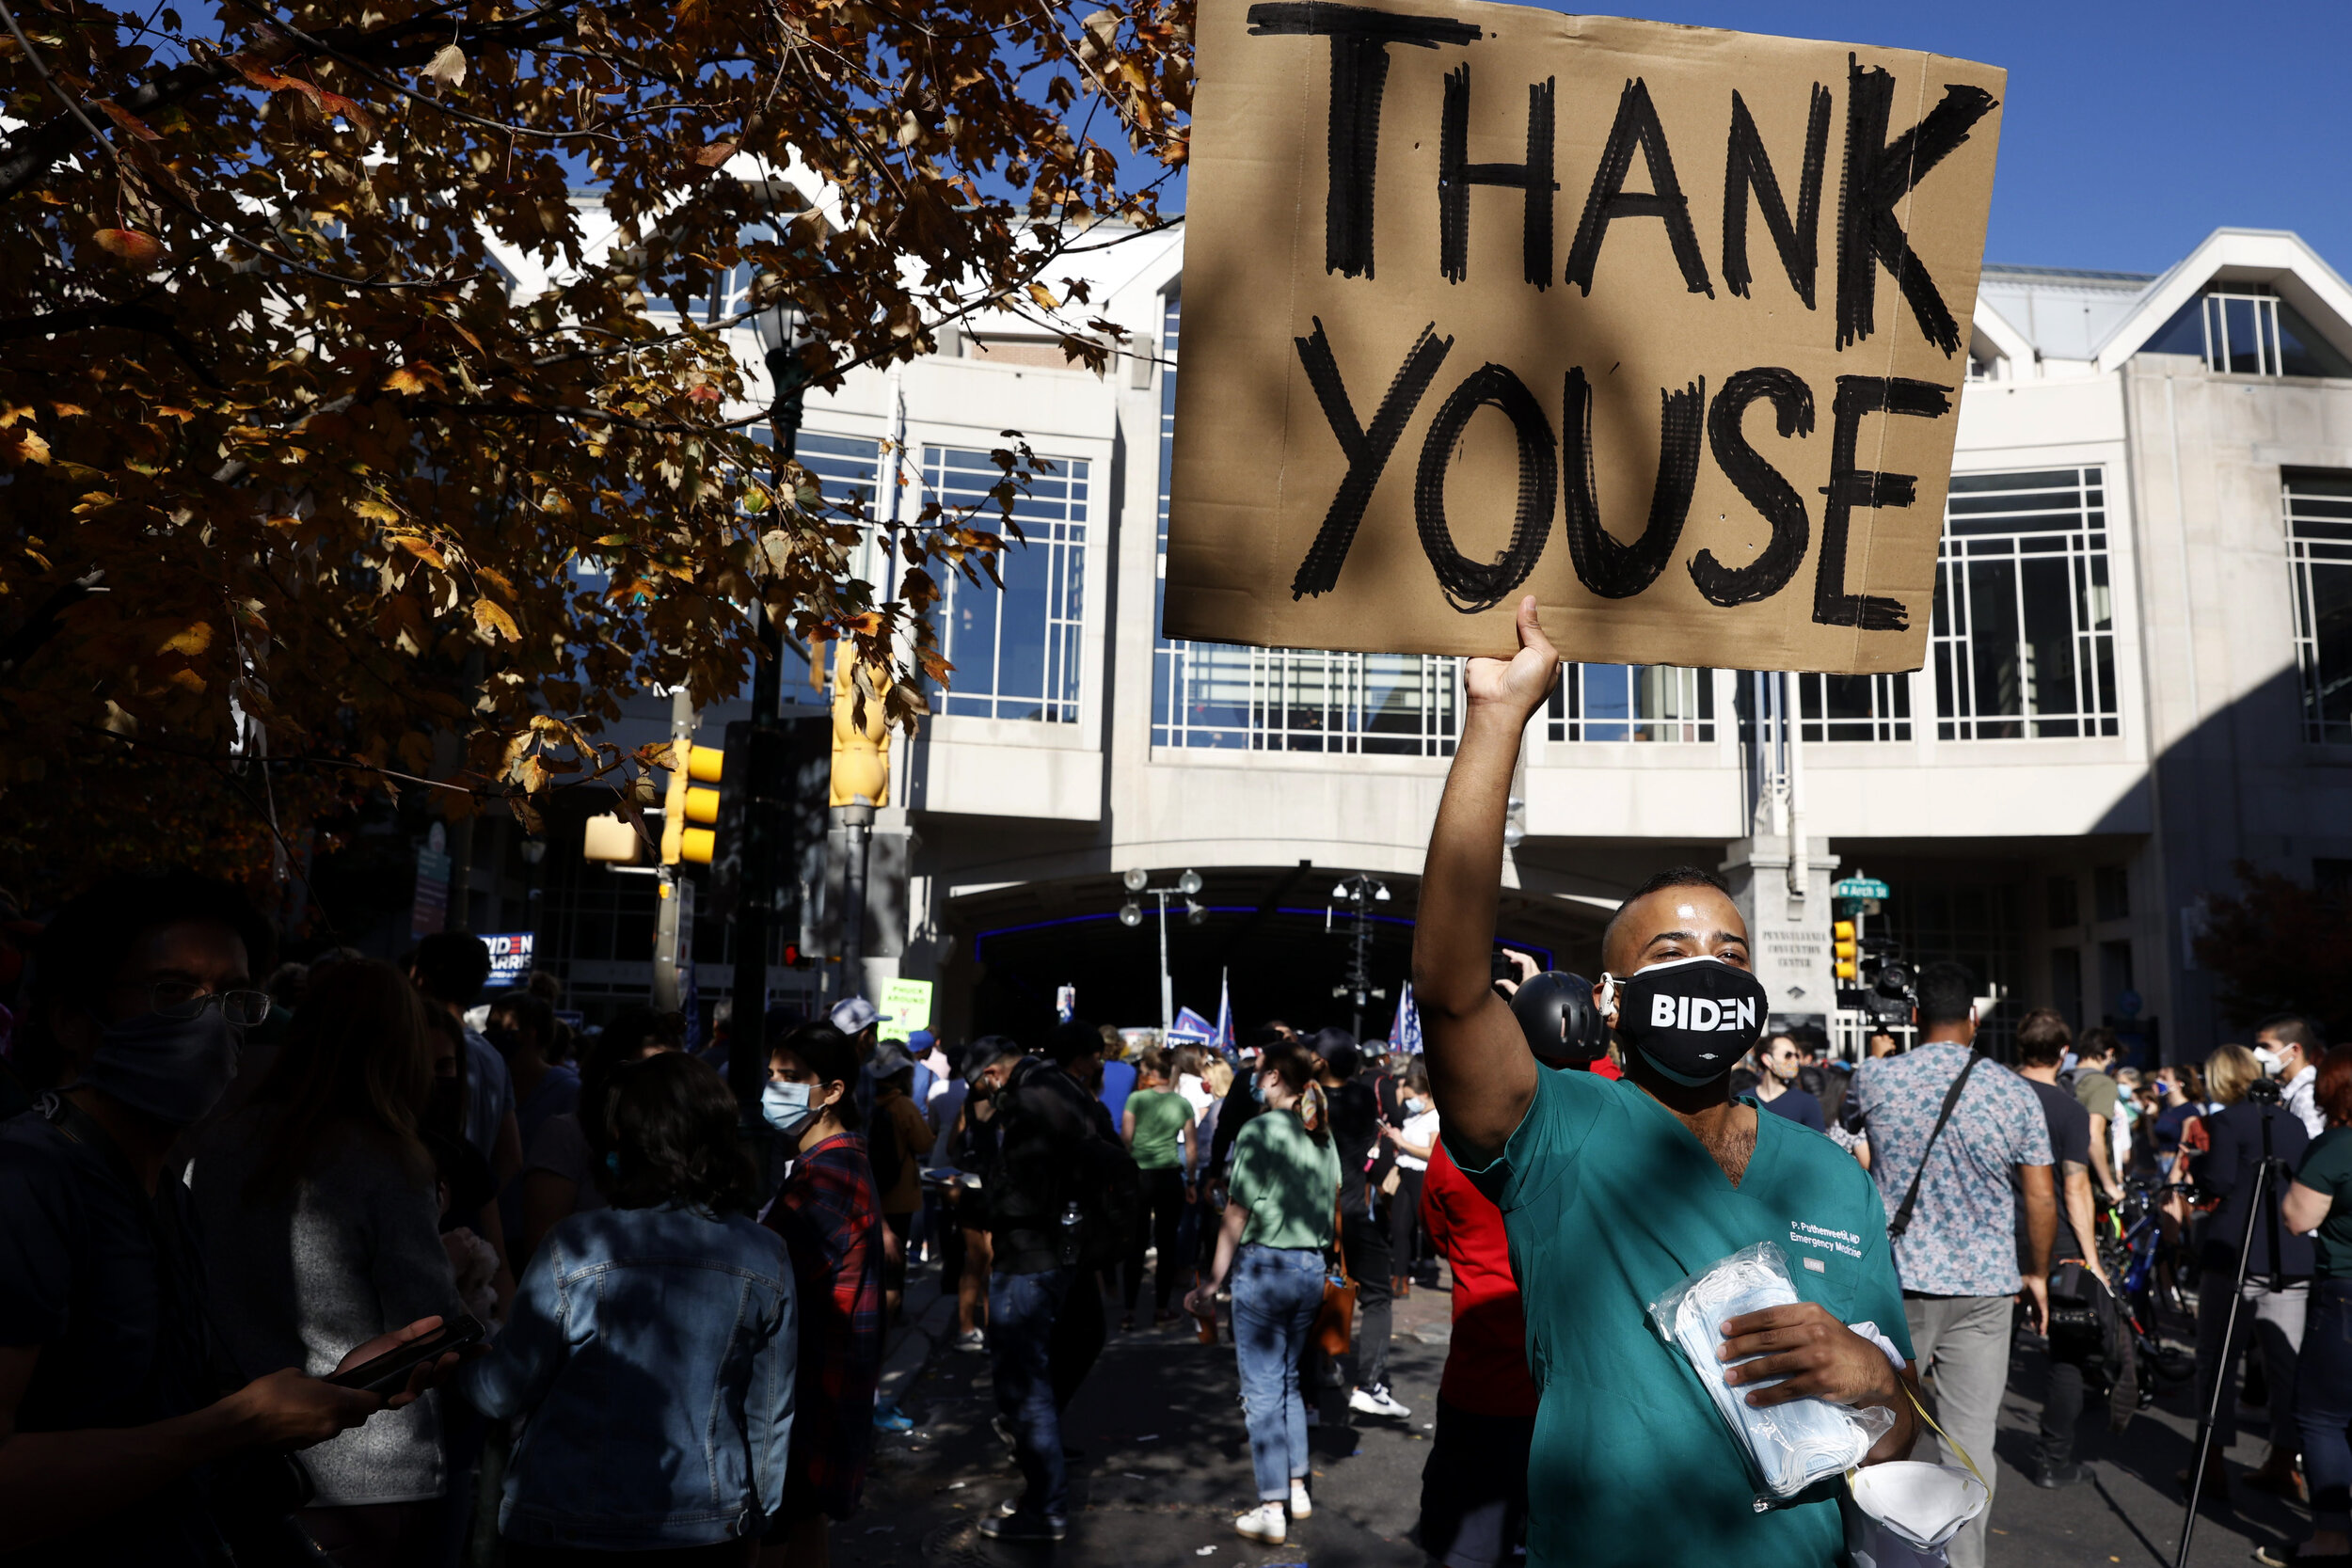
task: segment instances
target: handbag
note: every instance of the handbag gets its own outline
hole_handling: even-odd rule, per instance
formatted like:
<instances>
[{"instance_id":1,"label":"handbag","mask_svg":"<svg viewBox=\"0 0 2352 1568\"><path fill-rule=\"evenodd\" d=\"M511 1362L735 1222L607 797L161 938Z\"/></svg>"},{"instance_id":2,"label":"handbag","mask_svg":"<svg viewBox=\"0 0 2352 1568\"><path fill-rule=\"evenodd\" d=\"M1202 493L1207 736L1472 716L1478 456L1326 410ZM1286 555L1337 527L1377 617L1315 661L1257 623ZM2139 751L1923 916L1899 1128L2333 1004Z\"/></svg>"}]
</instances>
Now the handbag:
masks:
<instances>
[{"instance_id":1,"label":"handbag","mask_svg":"<svg viewBox=\"0 0 2352 1568\"><path fill-rule=\"evenodd\" d=\"M1351 1347L1353 1321L1359 1287L1346 1271L1343 1249L1340 1244L1343 1219L1335 1202L1332 1253L1327 1264L1322 1301L1311 1330L1311 1342L1327 1355L1336 1357L1347 1354Z\"/></svg>"}]
</instances>

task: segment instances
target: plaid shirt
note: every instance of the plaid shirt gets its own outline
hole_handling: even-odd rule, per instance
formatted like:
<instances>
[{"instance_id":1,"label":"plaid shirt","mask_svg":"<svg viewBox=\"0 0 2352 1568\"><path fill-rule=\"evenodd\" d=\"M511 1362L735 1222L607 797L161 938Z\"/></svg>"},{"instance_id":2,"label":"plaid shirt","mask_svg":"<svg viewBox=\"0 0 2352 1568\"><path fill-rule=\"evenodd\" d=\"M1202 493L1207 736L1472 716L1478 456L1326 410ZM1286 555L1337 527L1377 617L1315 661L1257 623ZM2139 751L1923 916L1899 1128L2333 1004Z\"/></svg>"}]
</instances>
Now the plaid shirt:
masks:
<instances>
[{"instance_id":1,"label":"plaid shirt","mask_svg":"<svg viewBox=\"0 0 2352 1568\"><path fill-rule=\"evenodd\" d=\"M881 1211L863 1139L842 1133L801 1153L764 1222L783 1237L792 1262L799 1298L800 1334L796 1410L791 1435L790 1468L811 1490L821 1512L837 1521L855 1513L872 1443L872 1423L883 1343L882 1242Z\"/></svg>"}]
</instances>

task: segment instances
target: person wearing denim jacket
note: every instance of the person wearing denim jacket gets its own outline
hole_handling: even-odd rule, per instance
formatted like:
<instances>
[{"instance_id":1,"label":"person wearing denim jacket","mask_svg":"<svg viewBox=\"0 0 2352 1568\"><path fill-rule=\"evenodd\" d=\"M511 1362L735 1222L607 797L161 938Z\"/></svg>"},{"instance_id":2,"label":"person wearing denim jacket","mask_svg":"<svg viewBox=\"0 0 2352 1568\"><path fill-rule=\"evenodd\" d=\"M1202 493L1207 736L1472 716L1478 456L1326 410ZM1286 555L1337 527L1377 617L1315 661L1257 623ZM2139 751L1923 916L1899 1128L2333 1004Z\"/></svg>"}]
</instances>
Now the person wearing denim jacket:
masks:
<instances>
[{"instance_id":1,"label":"person wearing denim jacket","mask_svg":"<svg viewBox=\"0 0 2352 1568\"><path fill-rule=\"evenodd\" d=\"M1320 1062L1307 1047L1294 1044L1268 1048L1257 1069L1253 1091L1267 1113L1252 1119L1234 1143L1230 1192L1211 1272L1187 1297L1185 1306L1198 1316L1214 1317L1218 1286L1231 1278L1234 1339L1259 1505L1234 1519L1237 1533L1263 1544L1283 1544L1288 1521L1306 1519L1312 1512L1307 1481L1311 1468L1298 1368L1307 1339L1320 1311L1341 1181L1341 1164L1319 1077Z\"/></svg>"},{"instance_id":2,"label":"person wearing denim jacket","mask_svg":"<svg viewBox=\"0 0 2352 1568\"><path fill-rule=\"evenodd\" d=\"M605 1099L602 1184L613 1207L572 1215L555 1226L525 1271L506 1325L486 1355L463 1370L460 1386L485 1415L520 1418L498 1521L513 1568L608 1560L612 1554L701 1549L691 1560L745 1561L781 1507L794 1402L798 1323L790 1266L781 1239L751 1219L755 1176L736 1143L736 1103L716 1070L682 1053L665 1053L618 1069Z\"/></svg>"}]
</instances>

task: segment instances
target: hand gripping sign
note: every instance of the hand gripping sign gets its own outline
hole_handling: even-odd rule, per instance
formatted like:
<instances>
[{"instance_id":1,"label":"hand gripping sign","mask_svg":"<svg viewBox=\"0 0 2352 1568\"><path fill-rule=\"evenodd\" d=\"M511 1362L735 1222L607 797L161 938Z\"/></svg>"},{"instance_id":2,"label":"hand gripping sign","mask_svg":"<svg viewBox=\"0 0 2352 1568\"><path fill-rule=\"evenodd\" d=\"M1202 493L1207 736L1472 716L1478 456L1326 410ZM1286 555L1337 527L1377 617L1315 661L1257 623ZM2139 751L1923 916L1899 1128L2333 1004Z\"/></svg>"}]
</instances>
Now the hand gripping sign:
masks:
<instances>
[{"instance_id":1,"label":"hand gripping sign","mask_svg":"<svg viewBox=\"0 0 2352 1568\"><path fill-rule=\"evenodd\" d=\"M1340 650L1508 655L1516 596L1534 592L1547 627L1572 659L1861 673L1921 665L1997 137L2001 71L1941 56L1482 4L1201 0L1165 626L1170 637Z\"/></svg>"}]
</instances>

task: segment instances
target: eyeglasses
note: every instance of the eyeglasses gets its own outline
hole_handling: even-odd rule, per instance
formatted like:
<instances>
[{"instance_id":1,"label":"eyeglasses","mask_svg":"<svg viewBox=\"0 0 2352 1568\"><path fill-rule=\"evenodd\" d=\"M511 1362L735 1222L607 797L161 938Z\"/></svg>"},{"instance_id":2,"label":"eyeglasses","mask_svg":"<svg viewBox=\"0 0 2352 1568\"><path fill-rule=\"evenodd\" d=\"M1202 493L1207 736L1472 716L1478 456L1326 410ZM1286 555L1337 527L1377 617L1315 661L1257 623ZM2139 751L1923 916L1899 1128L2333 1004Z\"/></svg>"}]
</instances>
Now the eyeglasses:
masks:
<instances>
[{"instance_id":1,"label":"eyeglasses","mask_svg":"<svg viewBox=\"0 0 2352 1568\"><path fill-rule=\"evenodd\" d=\"M239 1027L256 1027L268 1018L273 1002L266 992L246 989L211 993L197 983L173 978L154 981L147 989L153 1012L175 1021L192 1021L201 1016L208 1006L220 1006L225 1021Z\"/></svg>"}]
</instances>

